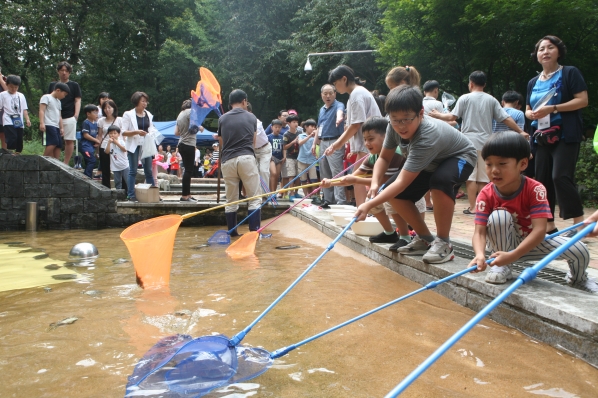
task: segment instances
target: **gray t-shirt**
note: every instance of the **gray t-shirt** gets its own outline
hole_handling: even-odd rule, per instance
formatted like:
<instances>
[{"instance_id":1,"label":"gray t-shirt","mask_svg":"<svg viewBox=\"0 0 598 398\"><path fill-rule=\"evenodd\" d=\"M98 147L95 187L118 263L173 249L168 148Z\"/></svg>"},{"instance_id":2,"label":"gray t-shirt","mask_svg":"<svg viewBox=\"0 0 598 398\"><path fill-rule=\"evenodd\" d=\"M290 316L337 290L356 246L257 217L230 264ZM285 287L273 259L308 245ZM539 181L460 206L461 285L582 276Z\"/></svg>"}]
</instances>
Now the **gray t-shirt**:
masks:
<instances>
[{"instance_id":1,"label":"gray t-shirt","mask_svg":"<svg viewBox=\"0 0 598 398\"><path fill-rule=\"evenodd\" d=\"M44 94L40 100L40 104L46 104L46 107L44 115L44 124L50 126L59 127L61 116L62 105L60 100L54 97L50 94Z\"/></svg>"},{"instance_id":2,"label":"gray t-shirt","mask_svg":"<svg viewBox=\"0 0 598 398\"><path fill-rule=\"evenodd\" d=\"M378 106L372 94L368 90L361 86L356 86L354 90L351 93L347 105L347 120L345 126L347 127L352 124L363 123L370 117L375 116L382 116ZM362 151L366 151L361 128L360 128L356 134L351 138L350 143L352 152Z\"/></svg>"},{"instance_id":3,"label":"gray t-shirt","mask_svg":"<svg viewBox=\"0 0 598 398\"><path fill-rule=\"evenodd\" d=\"M180 134L180 139L179 143L194 147L196 146L196 134L189 133L190 117L191 109L186 109L181 111L178 116L176 122L178 128L179 136Z\"/></svg>"},{"instance_id":4,"label":"gray t-shirt","mask_svg":"<svg viewBox=\"0 0 598 398\"><path fill-rule=\"evenodd\" d=\"M423 106L425 115L428 115L432 110L436 110L441 113L444 113L444 108L442 102L439 101L432 97L425 96L423 100Z\"/></svg>"},{"instance_id":5,"label":"gray t-shirt","mask_svg":"<svg viewBox=\"0 0 598 398\"><path fill-rule=\"evenodd\" d=\"M416 173L423 171L430 172L434 172L440 163L449 158L453 157L463 159L473 166L476 164L477 157L477 153L475 148L469 139L447 123L424 115L422 122L411 140L407 141L401 139L399 135L395 132L390 124L388 126L383 147L394 151L399 146L402 153L408 158L402 168L408 171Z\"/></svg>"},{"instance_id":6,"label":"gray t-shirt","mask_svg":"<svg viewBox=\"0 0 598 398\"><path fill-rule=\"evenodd\" d=\"M255 155L253 145L253 138L256 133L257 119L253 114L246 111L241 108L235 108L220 117L218 125L218 136L222 137L223 145L220 156L222 164L233 158L245 155Z\"/></svg>"},{"instance_id":7,"label":"gray t-shirt","mask_svg":"<svg viewBox=\"0 0 598 398\"><path fill-rule=\"evenodd\" d=\"M492 133L492 119L501 122L509 117L500 104L495 98L488 94L483 92L473 92L460 97L451 113L456 116L462 118L461 130L471 141L477 150L482 150L485 143Z\"/></svg>"}]
</instances>

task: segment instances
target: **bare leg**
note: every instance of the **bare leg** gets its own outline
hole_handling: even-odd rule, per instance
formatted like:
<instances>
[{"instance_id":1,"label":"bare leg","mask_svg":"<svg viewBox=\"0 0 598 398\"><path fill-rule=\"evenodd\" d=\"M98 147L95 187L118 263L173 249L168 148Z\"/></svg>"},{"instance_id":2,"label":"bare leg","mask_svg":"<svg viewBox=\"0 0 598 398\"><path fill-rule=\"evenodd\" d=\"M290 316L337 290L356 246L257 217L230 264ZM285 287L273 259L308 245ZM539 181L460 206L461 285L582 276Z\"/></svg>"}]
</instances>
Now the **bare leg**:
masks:
<instances>
[{"instance_id":1,"label":"bare leg","mask_svg":"<svg viewBox=\"0 0 598 398\"><path fill-rule=\"evenodd\" d=\"M54 157L54 153L56 146L54 145L49 145L47 147L46 145L43 155L44 156Z\"/></svg>"},{"instance_id":2,"label":"bare leg","mask_svg":"<svg viewBox=\"0 0 598 398\"><path fill-rule=\"evenodd\" d=\"M401 236L405 236L409 235L409 231L407 222L399 215L397 214L393 214L391 215L398 229Z\"/></svg>"},{"instance_id":3,"label":"bare leg","mask_svg":"<svg viewBox=\"0 0 598 398\"><path fill-rule=\"evenodd\" d=\"M452 224L453 215L455 203L454 203L453 199L443 192L439 190L433 189L431 191L432 199L435 204L434 209L434 215L437 231L437 237L445 239L449 237Z\"/></svg>"},{"instance_id":4,"label":"bare leg","mask_svg":"<svg viewBox=\"0 0 598 398\"><path fill-rule=\"evenodd\" d=\"M374 215L376 218L380 223L384 229L385 232L395 231L394 230L390 221L390 220L384 211L383 211Z\"/></svg>"},{"instance_id":5,"label":"bare leg","mask_svg":"<svg viewBox=\"0 0 598 398\"><path fill-rule=\"evenodd\" d=\"M0 133L0 141L2 149L7 149L7 145L5 139L5 135L4 133Z\"/></svg>"},{"instance_id":6,"label":"bare leg","mask_svg":"<svg viewBox=\"0 0 598 398\"><path fill-rule=\"evenodd\" d=\"M61 149L60 147L55 147L54 150L53 155L52 155L54 158L59 160L60 159Z\"/></svg>"},{"instance_id":7,"label":"bare leg","mask_svg":"<svg viewBox=\"0 0 598 398\"><path fill-rule=\"evenodd\" d=\"M475 205L477 194L477 185L478 183L474 181L467 181L466 184L466 189L468 197L470 211L474 212L475 210Z\"/></svg>"},{"instance_id":8,"label":"bare leg","mask_svg":"<svg viewBox=\"0 0 598 398\"><path fill-rule=\"evenodd\" d=\"M364 203L367 195L367 187L364 185L357 184L353 186L354 188L354 194L357 207L358 206ZM358 169L363 162L363 160L359 161L354 164L353 169L354 170ZM366 155L366 153L364 152L358 152L357 157L357 159L360 159Z\"/></svg>"},{"instance_id":9,"label":"bare leg","mask_svg":"<svg viewBox=\"0 0 598 398\"><path fill-rule=\"evenodd\" d=\"M392 206L399 214L403 220L409 224L416 232L419 236L430 236L432 235L425 222L421 217L415 205L412 201L393 198L389 202ZM432 198L437 205L441 204L440 202L436 202L436 199L434 195L434 191L432 191ZM441 206L436 206L439 210ZM452 219L452 211L450 215ZM435 207L435 213L437 211Z\"/></svg>"},{"instance_id":10,"label":"bare leg","mask_svg":"<svg viewBox=\"0 0 598 398\"><path fill-rule=\"evenodd\" d=\"M66 140L65 143L65 148L64 163L68 165L70 162L74 149L74 145L75 141L70 140Z\"/></svg>"}]
</instances>

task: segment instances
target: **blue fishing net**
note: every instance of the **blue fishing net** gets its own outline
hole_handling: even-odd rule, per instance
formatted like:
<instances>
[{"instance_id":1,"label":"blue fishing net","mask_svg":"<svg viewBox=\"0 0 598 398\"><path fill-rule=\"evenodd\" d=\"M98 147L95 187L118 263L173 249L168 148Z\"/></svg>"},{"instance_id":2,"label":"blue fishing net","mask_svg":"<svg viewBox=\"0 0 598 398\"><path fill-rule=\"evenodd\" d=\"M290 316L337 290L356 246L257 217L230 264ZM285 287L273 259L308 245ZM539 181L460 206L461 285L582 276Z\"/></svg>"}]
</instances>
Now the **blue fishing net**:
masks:
<instances>
[{"instance_id":1,"label":"blue fishing net","mask_svg":"<svg viewBox=\"0 0 598 398\"><path fill-rule=\"evenodd\" d=\"M205 336L195 339L185 335L169 336L161 340L147 352L137 365L127 385L126 396L135 396L141 394L140 389L145 394L157 394L164 397L199 397L216 388L250 379L262 374L273 364L269 352L263 349L239 345L235 347L229 346L229 338L223 335Z\"/></svg>"},{"instance_id":2,"label":"blue fishing net","mask_svg":"<svg viewBox=\"0 0 598 398\"><path fill-rule=\"evenodd\" d=\"M231 243L230 236L227 230L218 230L207 240L208 244L229 244Z\"/></svg>"}]
</instances>

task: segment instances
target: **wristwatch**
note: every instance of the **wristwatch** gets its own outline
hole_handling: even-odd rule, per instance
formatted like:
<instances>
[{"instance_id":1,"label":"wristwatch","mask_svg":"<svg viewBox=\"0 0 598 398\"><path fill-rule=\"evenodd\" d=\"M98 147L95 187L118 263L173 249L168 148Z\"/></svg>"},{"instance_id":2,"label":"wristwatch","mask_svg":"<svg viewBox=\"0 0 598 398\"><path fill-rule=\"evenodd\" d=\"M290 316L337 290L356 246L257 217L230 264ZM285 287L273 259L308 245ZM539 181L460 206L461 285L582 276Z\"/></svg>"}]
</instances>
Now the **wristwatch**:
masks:
<instances>
[{"instance_id":1,"label":"wristwatch","mask_svg":"<svg viewBox=\"0 0 598 398\"><path fill-rule=\"evenodd\" d=\"M558 105L554 105L553 108L553 112L551 113L556 114L558 113L557 106Z\"/></svg>"}]
</instances>

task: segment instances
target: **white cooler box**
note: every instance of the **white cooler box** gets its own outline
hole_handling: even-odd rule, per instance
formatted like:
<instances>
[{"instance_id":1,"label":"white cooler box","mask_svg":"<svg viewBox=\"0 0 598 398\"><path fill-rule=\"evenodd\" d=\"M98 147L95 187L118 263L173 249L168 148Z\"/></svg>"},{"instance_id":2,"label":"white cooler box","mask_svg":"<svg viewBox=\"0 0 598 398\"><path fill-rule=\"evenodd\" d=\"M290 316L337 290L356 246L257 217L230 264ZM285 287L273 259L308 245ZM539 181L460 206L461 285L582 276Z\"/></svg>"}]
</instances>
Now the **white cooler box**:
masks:
<instances>
[{"instance_id":1,"label":"white cooler box","mask_svg":"<svg viewBox=\"0 0 598 398\"><path fill-rule=\"evenodd\" d=\"M140 203L158 203L160 199L159 192L160 191L157 187L155 188L151 188L151 184L137 184L135 187L135 195Z\"/></svg>"}]
</instances>

